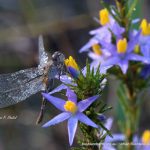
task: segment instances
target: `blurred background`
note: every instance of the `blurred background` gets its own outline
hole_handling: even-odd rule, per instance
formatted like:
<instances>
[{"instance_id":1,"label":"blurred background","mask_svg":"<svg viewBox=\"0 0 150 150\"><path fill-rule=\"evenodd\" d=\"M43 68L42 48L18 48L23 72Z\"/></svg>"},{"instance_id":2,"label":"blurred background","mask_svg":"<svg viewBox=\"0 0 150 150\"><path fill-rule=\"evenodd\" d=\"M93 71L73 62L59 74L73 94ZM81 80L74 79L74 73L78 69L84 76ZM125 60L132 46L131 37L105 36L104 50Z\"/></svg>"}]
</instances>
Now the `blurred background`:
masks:
<instances>
[{"instance_id":1,"label":"blurred background","mask_svg":"<svg viewBox=\"0 0 150 150\"><path fill-rule=\"evenodd\" d=\"M83 68L87 57L86 53L79 54L78 52L81 47L88 41L90 37L88 33L91 29L97 28L98 24L94 21L93 17L98 17L98 11L102 8L98 0L60 0L62 1L54 0L0 0L0 73L8 73L18 71L18 70L37 66L38 62L38 37L41 33L44 38L44 45L47 52L52 53L59 50L64 53L67 58L71 54ZM65 122L53 127L45 129L40 126L60 112L55 109L51 105L47 105L46 114L41 125L35 125L40 108L41 102L41 94L39 93L32 96L23 102L4 109L0 109L0 150L68 150L69 148L67 129ZM116 91L116 81L112 76L109 83L109 88L107 87L107 92L104 97L108 101L109 105L113 105L113 108L108 116L115 116L116 100L115 89ZM146 101L149 97L149 94L145 94L140 126L140 132L149 127L150 109L150 102ZM136 12L150 21L149 11L150 5L150 0L144 0L137 8ZM113 131L118 133L116 121L118 120L114 117ZM4 116L8 117L9 116L14 118L7 119L3 119ZM148 93L148 89L146 93ZM76 145L75 141L74 145Z\"/></svg>"}]
</instances>

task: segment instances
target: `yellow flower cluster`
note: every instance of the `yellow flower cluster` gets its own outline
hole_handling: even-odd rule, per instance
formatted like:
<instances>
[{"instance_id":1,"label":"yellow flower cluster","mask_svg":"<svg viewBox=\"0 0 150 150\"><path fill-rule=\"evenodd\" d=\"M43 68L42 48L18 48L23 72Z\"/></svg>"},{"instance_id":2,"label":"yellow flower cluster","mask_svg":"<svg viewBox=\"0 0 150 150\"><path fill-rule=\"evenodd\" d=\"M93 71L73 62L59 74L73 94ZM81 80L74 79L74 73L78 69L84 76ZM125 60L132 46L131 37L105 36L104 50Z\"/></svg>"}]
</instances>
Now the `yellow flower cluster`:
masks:
<instances>
[{"instance_id":1,"label":"yellow flower cluster","mask_svg":"<svg viewBox=\"0 0 150 150\"><path fill-rule=\"evenodd\" d=\"M75 113L77 111L77 107L75 103L69 100L65 102L67 103L64 105L64 109L67 111L72 112L70 113Z\"/></svg>"},{"instance_id":2,"label":"yellow flower cluster","mask_svg":"<svg viewBox=\"0 0 150 150\"><path fill-rule=\"evenodd\" d=\"M101 50L100 45L96 44L95 43L92 47L94 53L98 55L102 55L102 51Z\"/></svg>"},{"instance_id":3,"label":"yellow flower cluster","mask_svg":"<svg viewBox=\"0 0 150 150\"><path fill-rule=\"evenodd\" d=\"M145 130L142 136L142 143L145 144L150 144L150 130Z\"/></svg>"},{"instance_id":4,"label":"yellow flower cluster","mask_svg":"<svg viewBox=\"0 0 150 150\"><path fill-rule=\"evenodd\" d=\"M117 43L117 52L120 53L125 53L127 49L127 39L125 37L124 39L120 39Z\"/></svg>"},{"instance_id":5,"label":"yellow flower cluster","mask_svg":"<svg viewBox=\"0 0 150 150\"><path fill-rule=\"evenodd\" d=\"M79 70L79 68L76 62L73 58L74 57L70 56L69 57L67 60L66 58L64 62L66 66L67 67L71 67L77 70Z\"/></svg>"},{"instance_id":6,"label":"yellow flower cluster","mask_svg":"<svg viewBox=\"0 0 150 150\"><path fill-rule=\"evenodd\" d=\"M142 30L142 34L145 35L145 36L150 35L150 23L148 23L146 19L143 19L141 23L140 27Z\"/></svg>"},{"instance_id":7,"label":"yellow flower cluster","mask_svg":"<svg viewBox=\"0 0 150 150\"><path fill-rule=\"evenodd\" d=\"M109 13L107 9L106 8L99 11L100 24L102 25L105 25L110 22L109 15Z\"/></svg>"}]
</instances>

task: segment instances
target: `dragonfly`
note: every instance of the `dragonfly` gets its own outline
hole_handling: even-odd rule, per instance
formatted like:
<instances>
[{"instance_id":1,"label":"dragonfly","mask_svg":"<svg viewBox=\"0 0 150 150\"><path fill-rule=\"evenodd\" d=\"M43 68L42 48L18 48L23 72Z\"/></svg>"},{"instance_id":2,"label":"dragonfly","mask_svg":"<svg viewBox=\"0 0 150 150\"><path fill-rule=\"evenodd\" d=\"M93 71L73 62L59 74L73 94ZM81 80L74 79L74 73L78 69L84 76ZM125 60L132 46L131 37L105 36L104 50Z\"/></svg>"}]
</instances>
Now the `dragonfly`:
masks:
<instances>
[{"instance_id":1,"label":"dragonfly","mask_svg":"<svg viewBox=\"0 0 150 150\"><path fill-rule=\"evenodd\" d=\"M44 47L43 38L40 34L38 41L39 53L39 62L38 67L31 68L22 70L12 73L4 74L0 74L0 108L4 108L18 103L25 100L32 95L33 95L41 91L44 91L49 92L52 88L54 82L53 82L56 76L60 76L63 72L64 68L65 55L58 51L54 52L54 54L49 56L46 52ZM39 116L36 123L40 123L43 117L43 114L46 103L46 99L42 98L41 110L40 111Z\"/></svg>"}]
</instances>

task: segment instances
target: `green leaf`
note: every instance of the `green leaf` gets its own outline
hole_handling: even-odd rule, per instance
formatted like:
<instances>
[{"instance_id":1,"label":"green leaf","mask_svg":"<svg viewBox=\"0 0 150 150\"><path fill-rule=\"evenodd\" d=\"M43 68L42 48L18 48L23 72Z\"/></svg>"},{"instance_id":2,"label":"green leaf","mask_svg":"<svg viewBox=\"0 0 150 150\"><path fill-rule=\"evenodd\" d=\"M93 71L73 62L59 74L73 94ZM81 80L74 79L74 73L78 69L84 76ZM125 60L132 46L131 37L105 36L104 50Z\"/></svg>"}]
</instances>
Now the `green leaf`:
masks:
<instances>
[{"instance_id":1,"label":"green leaf","mask_svg":"<svg viewBox=\"0 0 150 150\"><path fill-rule=\"evenodd\" d=\"M100 122L98 124L106 131L109 136L113 138L113 137L110 131Z\"/></svg>"},{"instance_id":2,"label":"green leaf","mask_svg":"<svg viewBox=\"0 0 150 150\"><path fill-rule=\"evenodd\" d=\"M105 107L101 112L101 113L105 113L104 112L112 109L114 107L110 106L107 106L109 107Z\"/></svg>"},{"instance_id":3,"label":"green leaf","mask_svg":"<svg viewBox=\"0 0 150 150\"><path fill-rule=\"evenodd\" d=\"M126 17L129 18L130 18L133 12L133 11L135 8L138 2L138 0L133 0L132 4L130 5L130 9L129 9L127 14Z\"/></svg>"}]
</instances>

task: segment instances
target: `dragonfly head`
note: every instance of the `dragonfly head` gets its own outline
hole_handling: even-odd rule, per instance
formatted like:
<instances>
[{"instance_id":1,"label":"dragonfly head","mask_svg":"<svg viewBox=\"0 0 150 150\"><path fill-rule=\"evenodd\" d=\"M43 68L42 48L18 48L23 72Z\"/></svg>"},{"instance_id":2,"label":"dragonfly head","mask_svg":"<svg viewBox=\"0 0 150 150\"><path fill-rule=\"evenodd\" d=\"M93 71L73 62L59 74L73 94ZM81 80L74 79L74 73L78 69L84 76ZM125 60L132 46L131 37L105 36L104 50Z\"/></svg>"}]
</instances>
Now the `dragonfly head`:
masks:
<instances>
[{"instance_id":1,"label":"dragonfly head","mask_svg":"<svg viewBox=\"0 0 150 150\"><path fill-rule=\"evenodd\" d=\"M58 66L62 65L63 64L64 64L65 57L64 54L63 54L60 52L56 51L52 56L53 63Z\"/></svg>"}]
</instances>

